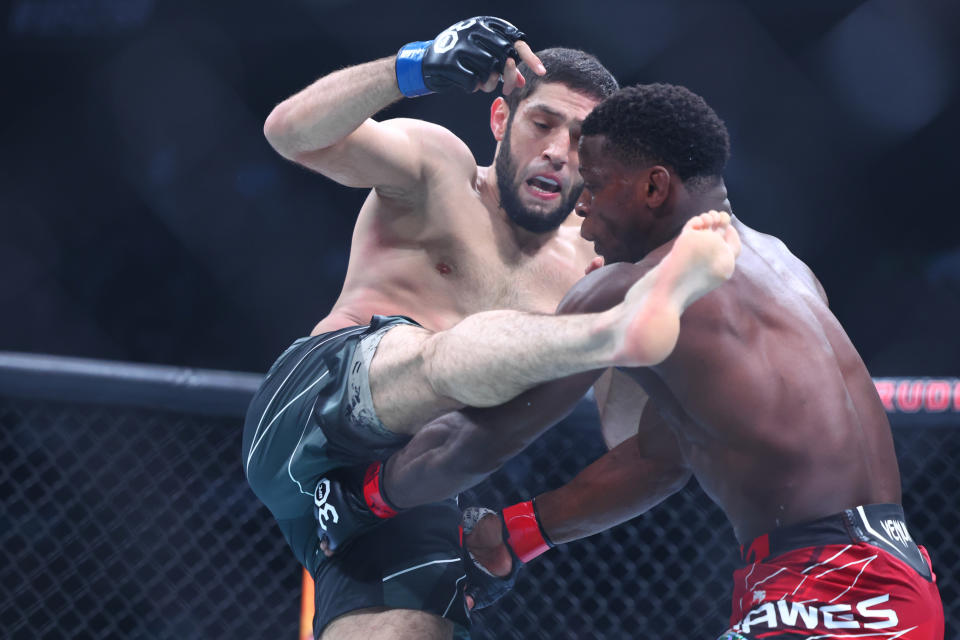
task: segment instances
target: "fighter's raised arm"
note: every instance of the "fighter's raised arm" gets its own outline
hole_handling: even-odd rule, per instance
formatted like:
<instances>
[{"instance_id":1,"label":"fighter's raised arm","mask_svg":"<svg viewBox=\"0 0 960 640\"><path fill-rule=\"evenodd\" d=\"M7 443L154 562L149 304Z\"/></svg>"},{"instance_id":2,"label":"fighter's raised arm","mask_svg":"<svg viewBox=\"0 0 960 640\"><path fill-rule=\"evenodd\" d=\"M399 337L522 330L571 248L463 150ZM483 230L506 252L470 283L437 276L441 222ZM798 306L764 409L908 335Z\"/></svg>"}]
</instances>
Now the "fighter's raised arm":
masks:
<instances>
[{"instance_id":1,"label":"fighter's raised arm","mask_svg":"<svg viewBox=\"0 0 960 640\"><path fill-rule=\"evenodd\" d=\"M407 44L398 55L334 72L280 104L266 121L265 134L281 154L348 186L373 187L357 215L341 294L309 335L298 339L280 356L252 401L244 428L243 464L251 488L271 511L297 559L316 581L314 631L325 638L446 640L470 627L463 596L459 507L449 499L412 508L385 520L365 501L356 512L377 524L329 559L322 554L317 530L343 529L363 479L373 460L385 460L432 420L458 407L497 405L540 382L564 376L564 370L541 356L544 344L561 336L553 323L580 324L583 316L549 316L595 254L567 221L581 190L576 143L580 124L598 102L618 89L616 80L596 58L579 50L555 47L532 53L515 27L495 17L462 20L431 41ZM496 145L492 164L482 164L452 131L418 119L372 120L376 113L395 100L436 91L493 91L502 77L504 95L493 98L488 121ZM453 468L456 472L425 488L443 497L500 463L518 442L489 442L489 422L482 421L459 433L475 455L468 465L429 430L397 470L408 482L395 485L400 499L412 483L412 504L424 498L417 479ZM598 330L621 331L631 353L638 347L633 319L640 307L676 313L642 296L623 302L621 324L595 313ZM511 318L550 325L542 336L504 326ZM531 363L541 374L521 382L526 365L517 360L525 346L538 351ZM546 427L531 412L512 426L527 435ZM616 352L615 345L588 332L579 336L587 348ZM575 356L572 373L607 366ZM562 406L531 401L532 408L560 417ZM487 353L503 364L493 371L479 362ZM564 359L573 355L566 345L556 352ZM651 337L664 348L662 331ZM340 469L350 477L335 481Z\"/></svg>"},{"instance_id":2,"label":"fighter's raised arm","mask_svg":"<svg viewBox=\"0 0 960 640\"><path fill-rule=\"evenodd\" d=\"M371 117L399 99L456 89L494 91L502 75L505 95L525 82L515 63L521 58L537 73L545 72L541 62L521 39L524 34L503 19L483 16L462 21L446 29L433 40L407 44L395 55L330 73L279 104L269 115L263 127L268 141L282 156L323 174L347 186L411 192L432 174L424 169L432 162L448 164L459 158L476 166L466 145L442 127L419 121L401 119L378 122Z\"/></svg>"}]
</instances>

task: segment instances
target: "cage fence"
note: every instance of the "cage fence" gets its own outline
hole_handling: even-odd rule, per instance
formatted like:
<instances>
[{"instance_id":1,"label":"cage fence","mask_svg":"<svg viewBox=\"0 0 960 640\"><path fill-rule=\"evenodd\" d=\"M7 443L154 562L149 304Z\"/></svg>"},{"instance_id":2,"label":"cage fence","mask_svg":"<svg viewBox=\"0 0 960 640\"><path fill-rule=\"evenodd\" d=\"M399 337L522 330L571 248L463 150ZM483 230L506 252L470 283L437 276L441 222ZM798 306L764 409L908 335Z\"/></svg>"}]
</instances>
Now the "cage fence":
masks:
<instances>
[{"instance_id":1,"label":"cage fence","mask_svg":"<svg viewBox=\"0 0 960 640\"><path fill-rule=\"evenodd\" d=\"M270 515L249 490L239 462L242 414L259 376L0 353L0 548L0 636L13 639L114 638L296 638L300 611L300 571ZM474 616L474 638L715 638L725 628L729 614L730 576L737 563L737 545L722 513L693 482L648 513L607 532L554 549L526 567L512 595ZM876 380L891 417L904 487L904 506L913 536L930 549L946 612L948 635L960 626L960 542L960 381L909 378ZM462 499L466 503L501 507L562 484L604 452L592 403L582 402L573 414Z\"/></svg>"}]
</instances>

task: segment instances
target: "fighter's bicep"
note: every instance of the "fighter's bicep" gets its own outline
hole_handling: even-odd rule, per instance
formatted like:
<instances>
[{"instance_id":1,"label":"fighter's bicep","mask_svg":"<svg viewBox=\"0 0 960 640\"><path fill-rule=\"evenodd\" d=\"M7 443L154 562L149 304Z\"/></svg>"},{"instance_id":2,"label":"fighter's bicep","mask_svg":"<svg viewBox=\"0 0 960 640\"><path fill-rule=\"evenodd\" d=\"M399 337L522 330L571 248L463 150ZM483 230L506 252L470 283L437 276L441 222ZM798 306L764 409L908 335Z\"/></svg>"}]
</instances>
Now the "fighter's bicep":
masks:
<instances>
[{"instance_id":1,"label":"fighter's bicep","mask_svg":"<svg viewBox=\"0 0 960 640\"><path fill-rule=\"evenodd\" d=\"M350 134L330 147L298 153L292 158L300 164L346 186L361 188L370 188L383 185L413 190L422 176L422 164L419 157L420 151L415 139L405 127L397 126L394 121L378 122L369 118Z\"/></svg>"},{"instance_id":2,"label":"fighter's bicep","mask_svg":"<svg viewBox=\"0 0 960 640\"><path fill-rule=\"evenodd\" d=\"M687 469L688 466L675 431L671 427L654 401L649 401L644 404L637 428L638 444L639 449L646 458L659 461L665 465L674 467L678 469Z\"/></svg>"},{"instance_id":3,"label":"fighter's bicep","mask_svg":"<svg viewBox=\"0 0 960 640\"><path fill-rule=\"evenodd\" d=\"M445 164L448 170L461 166L468 170L473 156L461 140L443 127L409 119L396 119L379 122L369 119L348 136L332 147L302 154L296 158L298 162L346 186L376 189L381 196L414 199L425 196L429 188L429 182L437 173L433 170L440 164Z\"/></svg>"}]
</instances>

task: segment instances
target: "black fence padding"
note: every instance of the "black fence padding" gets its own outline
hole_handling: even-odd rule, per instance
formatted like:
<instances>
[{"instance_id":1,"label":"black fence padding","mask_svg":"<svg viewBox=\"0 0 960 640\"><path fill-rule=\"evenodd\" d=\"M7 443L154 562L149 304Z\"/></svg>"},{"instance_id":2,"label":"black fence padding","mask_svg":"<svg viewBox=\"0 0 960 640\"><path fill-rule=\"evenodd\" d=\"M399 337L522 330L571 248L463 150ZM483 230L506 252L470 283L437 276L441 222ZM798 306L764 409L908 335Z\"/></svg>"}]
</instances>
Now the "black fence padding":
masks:
<instances>
[{"instance_id":1,"label":"black fence padding","mask_svg":"<svg viewBox=\"0 0 960 640\"><path fill-rule=\"evenodd\" d=\"M271 517L245 484L240 463L241 419L122 407L0 397L0 549L0 637L17 639L112 638L236 638L295 639L299 617L299 569ZM526 567L514 594L475 617L475 639L510 638L673 638L713 640L725 629L730 610L730 575L736 564L736 543L719 509L693 483L647 514L605 533L552 550ZM894 429L904 486L904 504L913 536L930 549L947 613L947 631L960 629L960 543L960 430L951 427L899 428ZM561 484L604 451L592 414L582 408L463 499L499 508Z\"/></svg>"}]
</instances>

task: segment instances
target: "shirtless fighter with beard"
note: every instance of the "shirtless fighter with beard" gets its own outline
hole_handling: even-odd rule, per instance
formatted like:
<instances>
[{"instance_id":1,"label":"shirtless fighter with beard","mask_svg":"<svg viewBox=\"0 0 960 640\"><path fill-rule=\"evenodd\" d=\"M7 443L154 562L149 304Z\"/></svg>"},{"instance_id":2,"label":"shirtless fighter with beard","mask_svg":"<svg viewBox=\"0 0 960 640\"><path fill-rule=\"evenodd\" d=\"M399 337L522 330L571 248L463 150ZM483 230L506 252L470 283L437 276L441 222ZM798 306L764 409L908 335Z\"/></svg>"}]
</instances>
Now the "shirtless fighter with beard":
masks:
<instances>
[{"instance_id":1,"label":"shirtless fighter with beard","mask_svg":"<svg viewBox=\"0 0 960 640\"><path fill-rule=\"evenodd\" d=\"M406 44L397 55L331 73L277 106L265 122L265 135L281 155L347 186L371 189L357 219L346 278L340 297L309 337L298 339L274 364L248 410L243 439L243 465L252 489L273 513L293 552L317 581L314 632L324 638L444 638L465 634L469 621L463 595L464 575L457 529L461 514L452 500L408 510L329 560L320 552L316 526L335 525L342 517L331 501L328 472L388 455L434 418L465 406L491 408L546 380L620 364L649 364L663 359L673 347L683 309L731 275L736 255L735 233L721 214L706 214L692 221L663 267L643 279L610 311L588 315L548 316L595 256L572 225L564 224L580 191L576 152L580 124L596 103L617 89L613 77L592 56L568 49L549 49L534 56L517 28L498 18L478 17L455 24L431 41ZM492 102L489 125L498 143L495 167L479 167L466 145L448 130L420 120L399 119L376 122L372 116L398 99L451 88L492 91L502 74L505 96ZM380 510L391 508L376 488L378 469L367 484Z\"/></svg>"}]
</instances>

